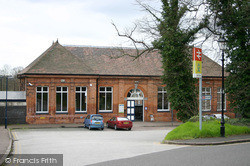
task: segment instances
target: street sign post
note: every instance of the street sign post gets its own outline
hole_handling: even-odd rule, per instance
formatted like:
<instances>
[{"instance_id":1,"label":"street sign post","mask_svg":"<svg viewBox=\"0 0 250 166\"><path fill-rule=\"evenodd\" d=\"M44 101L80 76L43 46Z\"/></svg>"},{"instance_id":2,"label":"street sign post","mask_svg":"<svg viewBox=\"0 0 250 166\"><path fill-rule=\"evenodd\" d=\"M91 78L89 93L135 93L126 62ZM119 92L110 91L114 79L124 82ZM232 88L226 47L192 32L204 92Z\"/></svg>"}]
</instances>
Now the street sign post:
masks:
<instances>
[{"instance_id":1,"label":"street sign post","mask_svg":"<svg viewBox=\"0 0 250 166\"><path fill-rule=\"evenodd\" d=\"M193 51L193 78L199 78L199 128L201 131L202 127L202 49L198 48L195 48L194 46Z\"/></svg>"},{"instance_id":2,"label":"street sign post","mask_svg":"<svg viewBox=\"0 0 250 166\"><path fill-rule=\"evenodd\" d=\"M193 78L201 78L202 76L202 50L199 48L193 48Z\"/></svg>"}]
</instances>

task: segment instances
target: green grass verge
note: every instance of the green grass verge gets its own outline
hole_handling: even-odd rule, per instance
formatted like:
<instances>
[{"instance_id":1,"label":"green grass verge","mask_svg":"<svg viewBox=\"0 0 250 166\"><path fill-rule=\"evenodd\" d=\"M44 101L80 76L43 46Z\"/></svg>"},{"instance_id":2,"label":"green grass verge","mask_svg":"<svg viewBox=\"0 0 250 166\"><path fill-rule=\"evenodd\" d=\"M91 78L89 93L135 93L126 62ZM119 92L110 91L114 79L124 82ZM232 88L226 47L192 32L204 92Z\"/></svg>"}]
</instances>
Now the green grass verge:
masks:
<instances>
[{"instance_id":1,"label":"green grass verge","mask_svg":"<svg viewBox=\"0 0 250 166\"><path fill-rule=\"evenodd\" d=\"M200 132L199 127L199 122L187 122L183 124L182 124L170 132L166 135L165 140L177 140L192 139L201 138L216 137L220 137L220 127L221 125L219 121L215 120L213 121L208 121L202 122L202 129ZM236 135L246 134L250 134L250 128L246 126L236 126L228 124L225 124L225 136Z\"/></svg>"}]
</instances>

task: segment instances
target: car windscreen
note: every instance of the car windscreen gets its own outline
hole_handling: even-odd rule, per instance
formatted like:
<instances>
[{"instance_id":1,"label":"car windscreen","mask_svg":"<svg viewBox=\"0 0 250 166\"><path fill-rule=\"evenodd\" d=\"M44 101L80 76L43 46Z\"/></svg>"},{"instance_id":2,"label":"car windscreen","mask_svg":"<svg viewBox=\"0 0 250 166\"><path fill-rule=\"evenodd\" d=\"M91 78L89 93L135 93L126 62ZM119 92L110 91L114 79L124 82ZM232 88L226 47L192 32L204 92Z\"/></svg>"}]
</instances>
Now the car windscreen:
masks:
<instances>
[{"instance_id":1,"label":"car windscreen","mask_svg":"<svg viewBox=\"0 0 250 166\"><path fill-rule=\"evenodd\" d=\"M124 117L117 117L117 121L128 121L128 119Z\"/></svg>"},{"instance_id":2,"label":"car windscreen","mask_svg":"<svg viewBox=\"0 0 250 166\"><path fill-rule=\"evenodd\" d=\"M92 116L92 120L103 120L103 117L101 116Z\"/></svg>"}]
</instances>

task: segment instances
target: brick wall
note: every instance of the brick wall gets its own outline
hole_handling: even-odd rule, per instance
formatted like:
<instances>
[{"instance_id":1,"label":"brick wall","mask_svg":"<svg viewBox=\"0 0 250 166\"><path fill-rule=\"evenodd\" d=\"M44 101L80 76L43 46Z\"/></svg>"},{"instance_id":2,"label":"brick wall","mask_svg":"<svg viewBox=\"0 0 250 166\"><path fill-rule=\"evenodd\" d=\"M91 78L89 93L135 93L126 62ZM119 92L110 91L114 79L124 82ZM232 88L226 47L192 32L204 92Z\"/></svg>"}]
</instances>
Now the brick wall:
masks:
<instances>
[{"instance_id":1,"label":"brick wall","mask_svg":"<svg viewBox=\"0 0 250 166\"><path fill-rule=\"evenodd\" d=\"M171 111L167 112L157 112L157 88L162 85L160 78L154 77L114 77L108 76L104 77L90 76L45 76L33 75L35 76L25 78L26 80L22 79L21 81L23 84L22 89L26 89L27 114L26 119L27 123L33 123L37 124L48 123L83 123L84 119L87 115L87 114L75 114L75 86L83 86L87 87L87 113L90 114L95 114L97 109L96 106L96 93L97 77L99 80L98 82L99 86L108 86L113 87L113 113L99 113L104 116L105 122L113 116L126 116L126 112L121 114L118 112L119 104L124 104L124 108L126 111L126 104L127 106L126 98L129 91L135 87L134 85L135 81L139 81L138 89L142 90L145 99L144 102L144 108L147 107L147 110L144 110L144 121L150 121L150 115L154 116L155 121L172 121L172 115ZM36 114L36 86L49 86L49 113L45 114ZM56 113L56 86L68 86L68 114L60 114ZM211 79L207 78L203 80L203 87L210 86L212 89L212 110L203 114L217 113L217 103L217 87L221 87L221 81L215 78ZM173 118L176 122L176 111L173 111ZM230 114L228 110L227 114L232 118L235 114ZM33 86L27 86L30 82ZM227 105L227 109L229 108Z\"/></svg>"}]
</instances>

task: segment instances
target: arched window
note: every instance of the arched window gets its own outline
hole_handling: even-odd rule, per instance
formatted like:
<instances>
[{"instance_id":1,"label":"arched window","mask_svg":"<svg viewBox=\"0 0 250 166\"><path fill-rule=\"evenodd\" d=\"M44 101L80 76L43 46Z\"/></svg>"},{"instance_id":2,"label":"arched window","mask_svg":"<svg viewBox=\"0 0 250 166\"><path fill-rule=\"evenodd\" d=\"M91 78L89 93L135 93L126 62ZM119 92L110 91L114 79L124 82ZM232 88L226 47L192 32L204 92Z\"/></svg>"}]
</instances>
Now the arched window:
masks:
<instances>
[{"instance_id":1,"label":"arched window","mask_svg":"<svg viewBox=\"0 0 250 166\"><path fill-rule=\"evenodd\" d=\"M134 99L138 99L136 100L141 99L143 100L144 96L142 91L139 89L132 89L132 91L131 89L127 95L127 98Z\"/></svg>"}]
</instances>

